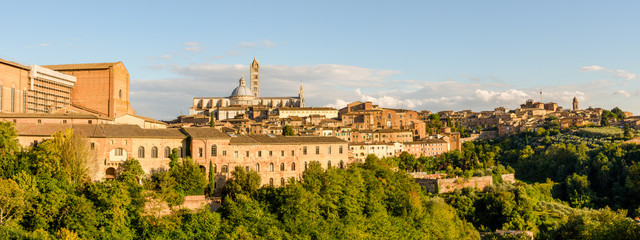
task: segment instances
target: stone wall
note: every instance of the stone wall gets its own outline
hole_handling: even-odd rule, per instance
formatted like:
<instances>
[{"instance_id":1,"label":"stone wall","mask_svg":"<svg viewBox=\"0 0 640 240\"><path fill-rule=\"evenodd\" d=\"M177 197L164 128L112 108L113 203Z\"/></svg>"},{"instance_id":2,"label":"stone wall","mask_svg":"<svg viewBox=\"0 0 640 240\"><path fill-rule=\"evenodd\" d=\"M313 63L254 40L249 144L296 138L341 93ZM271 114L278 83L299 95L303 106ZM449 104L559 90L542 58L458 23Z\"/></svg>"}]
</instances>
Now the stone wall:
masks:
<instances>
[{"instance_id":1,"label":"stone wall","mask_svg":"<svg viewBox=\"0 0 640 240\"><path fill-rule=\"evenodd\" d=\"M470 187L481 190L488 186L493 185L493 180L492 176L474 177L467 179L458 177L445 179L441 178L436 179L422 178L415 176L415 181L421 186L425 187L429 192L434 193L450 193L457 189L461 189L465 188ZM504 183L514 183L515 179L514 174L505 174L501 176Z\"/></svg>"}]
</instances>

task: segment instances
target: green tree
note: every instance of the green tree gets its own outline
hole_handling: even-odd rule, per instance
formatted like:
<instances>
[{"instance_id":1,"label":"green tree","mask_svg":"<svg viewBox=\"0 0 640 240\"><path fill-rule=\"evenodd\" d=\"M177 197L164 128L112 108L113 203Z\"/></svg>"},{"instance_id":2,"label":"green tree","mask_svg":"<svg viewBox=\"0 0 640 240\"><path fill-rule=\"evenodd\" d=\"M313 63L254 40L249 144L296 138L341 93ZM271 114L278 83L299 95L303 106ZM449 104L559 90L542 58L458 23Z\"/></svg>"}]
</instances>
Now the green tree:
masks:
<instances>
[{"instance_id":1,"label":"green tree","mask_svg":"<svg viewBox=\"0 0 640 240\"><path fill-rule=\"evenodd\" d=\"M11 179L0 179L0 226L4 225L8 221L20 217L24 209L23 209L25 205L24 200L24 191L20 188L16 182Z\"/></svg>"},{"instance_id":2,"label":"green tree","mask_svg":"<svg viewBox=\"0 0 640 240\"><path fill-rule=\"evenodd\" d=\"M22 170L26 169L26 161L21 161L17 155L19 154L20 148L19 144L17 140L17 133L14 127L13 123L2 121L0 124L0 177L8 178L21 171Z\"/></svg>"},{"instance_id":3,"label":"green tree","mask_svg":"<svg viewBox=\"0 0 640 240\"><path fill-rule=\"evenodd\" d=\"M189 157L183 159L182 164L174 165L170 170L170 176L176 181L177 185L176 190L180 193L184 195L200 195L204 194L204 190L207 184L206 176L199 166Z\"/></svg>"},{"instance_id":4,"label":"green tree","mask_svg":"<svg viewBox=\"0 0 640 240\"><path fill-rule=\"evenodd\" d=\"M215 117L213 115L213 111L210 116L210 120L209 124L211 128L214 128L215 126Z\"/></svg>"},{"instance_id":5,"label":"green tree","mask_svg":"<svg viewBox=\"0 0 640 240\"><path fill-rule=\"evenodd\" d=\"M247 171L241 166L236 166L233 172L231 173L232 177L225 185L223 191L224 196L230 195L229 196L233 197L239 194L250 196L260 187L261 180L260 176L257 172L253 171Z\"/></svg>"},{"instance_id":6,"label":"green tree","mask_svg":"<svg viewBox=\"0 0 640 240\"><path fill-rule=\"evenodd\" d=\"M215 191L215 173L213 167L212 161L210 161L209 164L208 184L207 186L209 193L210 196L213 196Z\"/></svg>"},{"instance_id":7,"label":"green tree","mask_svg":"<svg viewBox=\"0 0 640 240\"><path fill-rule=\"evenodd\" d=\"M143 178L145 174L141 166L139 161L133 158L129 158L118 167L117 179L124 182L131 183L140 183Z\"/></svg>"},{"instance_id":8,"label":"green tree","mask_svg":"<svg viewBox=\"0 0 640 240\"><path fill-rule=\"evenodd\" d=\"M611 113L613 113L615 117L614 118L618 120L624 120L626 116L624 112L624 111L617 107L616 107L611 110Z\"/></svg>"},{"instance_id":9,"label":"green tree","mask_svg":"<svg viewBox=\"0 0 640 240\"><path fill-rule=\"evenodd\" d=\"M286 124L283 128L282 135L285 136L294 136L295 134L292 128L293 127L291 127L287 125Z\"/></svg>"}]
</instances>

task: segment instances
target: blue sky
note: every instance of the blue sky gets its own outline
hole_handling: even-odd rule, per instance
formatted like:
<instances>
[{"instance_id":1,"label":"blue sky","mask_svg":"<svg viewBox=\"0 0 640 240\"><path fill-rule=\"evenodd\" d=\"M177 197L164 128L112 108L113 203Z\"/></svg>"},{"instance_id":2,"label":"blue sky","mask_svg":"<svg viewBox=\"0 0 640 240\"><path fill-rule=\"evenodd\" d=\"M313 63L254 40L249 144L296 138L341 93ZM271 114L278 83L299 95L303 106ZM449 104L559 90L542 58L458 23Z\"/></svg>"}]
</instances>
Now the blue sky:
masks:
<instances>
[{"instance_id":1,"label":"blue sky","mask_svg":"<svg viewBox=\"0 0 640 240\"><path fill-rule=\"evenodd\" d=\"M229 95L241 74L249 74L248 65L255 55L262 64L262 96L295 96L301 81L304 85L307 105L342 107L346 102L368 100L385 107L396 107L420 110L488 110L501 105L512 109L529 98L539 99L539 90L543 89L543 100L556 102L568 109L574 96L578 97L581 107L595 106L610 109L616 106L636 114L640 114L640 78L635 74L640 72L638 39L639 5L637 1L376 1L220 1L54 1L31 1L27 3L13 1L4 4L0 18L4 24L0 34L0 58L31 65L122 61L131 75L132 105L140 115L169 120L180 114L187 114L193 97Z\"/></svg>"}]
</instances>

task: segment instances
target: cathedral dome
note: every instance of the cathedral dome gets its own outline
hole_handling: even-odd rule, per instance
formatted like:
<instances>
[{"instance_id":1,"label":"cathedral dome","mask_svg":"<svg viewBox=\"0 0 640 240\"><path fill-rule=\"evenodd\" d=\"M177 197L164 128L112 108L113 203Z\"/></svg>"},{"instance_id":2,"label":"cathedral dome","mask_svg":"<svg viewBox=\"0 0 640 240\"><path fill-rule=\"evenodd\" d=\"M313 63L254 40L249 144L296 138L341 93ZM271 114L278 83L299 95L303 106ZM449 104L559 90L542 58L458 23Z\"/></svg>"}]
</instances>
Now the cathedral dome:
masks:
<instances>
[{"instance_id":1,"label":"cathedral dome","mask_svg":"<svg viewBox=\"0 0 640 240\"><path fill-rule=\"evenodd\" d=\"M232 96L253 96L253 95L250 89L245 85L245 81L243 77L241 77L239 81L239 86L234 89L231 95Z\"/></svg>"}]
</instances>

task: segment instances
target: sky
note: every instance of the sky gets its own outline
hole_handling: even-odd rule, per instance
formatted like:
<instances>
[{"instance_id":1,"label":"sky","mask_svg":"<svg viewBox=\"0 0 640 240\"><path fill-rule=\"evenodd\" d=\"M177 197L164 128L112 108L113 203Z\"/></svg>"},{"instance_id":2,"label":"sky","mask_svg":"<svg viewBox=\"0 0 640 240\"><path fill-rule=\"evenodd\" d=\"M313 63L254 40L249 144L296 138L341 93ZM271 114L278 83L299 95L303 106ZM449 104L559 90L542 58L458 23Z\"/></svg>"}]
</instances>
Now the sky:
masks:
<instances>
[{"instance_id":1,"label":"sky","mask_svg":"<svg viewBox=\"0 0 640 240\"><path fill-rule=\"evenodd\" d=\"M180 114L188 115L194 97L227 97L237 85L241 75L249 76L249 63L256 57L261 62L261 96L297 96L299 86L303 83L306 106L340 108L353 101L370 101L382 107L437 111L446 110L491 110L496 107L516 108L528 99L540 100L542 90L542 102L555 102L565 108L570 108L573 97L577 97L581 108L592 106L607 109L617 107L640 115L640 88L639 1L312 1L86 1L11 1L3 4L0 16L3 26L0 31L0 58L26 65L39 65L122 61L131 76L131 105L139 115L165 120L175 119Z\"/></svg>"}]
</instances>

